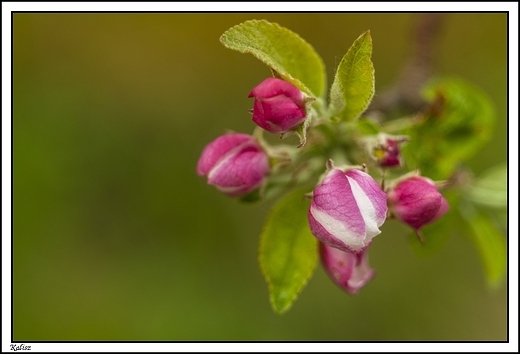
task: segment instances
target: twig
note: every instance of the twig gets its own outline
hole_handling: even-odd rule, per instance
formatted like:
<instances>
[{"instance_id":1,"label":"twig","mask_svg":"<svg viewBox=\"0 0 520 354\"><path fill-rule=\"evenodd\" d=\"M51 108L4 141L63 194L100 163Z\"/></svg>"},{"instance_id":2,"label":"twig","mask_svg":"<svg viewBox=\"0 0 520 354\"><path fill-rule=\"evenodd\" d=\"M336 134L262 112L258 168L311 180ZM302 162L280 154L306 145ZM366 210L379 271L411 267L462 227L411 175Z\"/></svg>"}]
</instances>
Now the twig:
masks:
<instances>
[{"instance_id":1,"label":"twig","mask_svg":"<svg viewBox=\"0 0 520 354\"><path fill-rule=\"evenodd\" d=\"M441 26L444 15L435 13L419 14L414 34L414 48L410 60L407 62L394 86L375 98L367 111L367 115L377 118L383 114L388 113L399 108L414 112L420 110L424 107L425 103L421 96L420 92L421 88L430 77L432 73L434 45L433 45Z\"/></svg>"}]
</instances>

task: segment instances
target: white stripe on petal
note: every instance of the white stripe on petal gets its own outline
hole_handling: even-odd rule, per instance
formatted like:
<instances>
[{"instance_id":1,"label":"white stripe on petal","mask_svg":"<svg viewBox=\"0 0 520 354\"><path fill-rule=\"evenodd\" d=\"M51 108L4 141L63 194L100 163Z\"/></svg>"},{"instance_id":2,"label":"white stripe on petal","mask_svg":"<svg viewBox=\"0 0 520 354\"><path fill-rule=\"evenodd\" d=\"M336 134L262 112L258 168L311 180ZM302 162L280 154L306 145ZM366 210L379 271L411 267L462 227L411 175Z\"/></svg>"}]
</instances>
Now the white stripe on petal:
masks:
<instances>
[{"instance_id":1,"label":"white stripe on petal","mask_svg":"<svg viewBox=\"0 0 520 354\"><path fill-rule=\"evenodd\" d=\"M228 168L228 166L226 166L231 159L235 157L235 155L244 149L249 146L253 146L257 147L250 141L246 141L237 146L230 150L223 156L222 156L212 168L209 172L207 176L208 180L211 180L215 174L217 174L223 168Z\"/></svg>"},{"instance_id":2,"label":"white stripe on petal","mask_svg":"<svg viewBox=\"0 0 520 354\"><path fill-rule=\"evenodd\" d=\"M366 244L364 239L364 235L360 235L353 232L349 229L347 225L340 221L334 218L327 213L316 208L311 204L310 211L315 220L330 234L338 239L353 249L359 249L365 246Z\"/></svg>"},{"instance_id":3,"label":"white stripe on petal","mask_svg":"<svg viewBox=\"0 0 520 354\"><path fill-rule=\"evenodd\" d=\"M243 185L228 187L224 187L217 185L215 185L216 188L223 193L230 195L234 195L241 192L245 189Z\"/></svg>"},{"instance_id":4,"label":"white stripe on petal","mask_svg":"<svg viewBox=\"0 0 520 354\"><path fill-rule=\"evenodd\" d=\"M381 226L377 224L377 217L376 210L372 202L363 190L359 185L354 179L347 176L355 199L358 207L364 220L366 227L366 236L364 241L367 242L371 240L375 236L381 233L378 227Z\"/></svg>"}]
</instances>

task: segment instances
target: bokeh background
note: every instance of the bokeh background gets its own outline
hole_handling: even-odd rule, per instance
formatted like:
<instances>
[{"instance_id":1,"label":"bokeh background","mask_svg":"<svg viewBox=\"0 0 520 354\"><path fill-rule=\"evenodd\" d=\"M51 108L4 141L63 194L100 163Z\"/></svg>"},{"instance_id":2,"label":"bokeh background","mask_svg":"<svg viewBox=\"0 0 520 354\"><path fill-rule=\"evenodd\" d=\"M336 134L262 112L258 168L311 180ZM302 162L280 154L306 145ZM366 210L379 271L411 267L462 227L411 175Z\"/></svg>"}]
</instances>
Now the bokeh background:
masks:
<instances>
[{"instance_id":1,"label":"bokeh background","mask_svg":"<svg viewBox=\"0 0 520 354\"><path fill-rule=\"evenodd\" d=\"M219 36L228 28L249 19L267 19L295 31L312 44L324 59L331 83L334 69L353 41L368 28L373 38L377 93L392 84L409 54L416 14L187 14L42 14L18 13L13 16L14 137L13 164L13 339L17 341L72 340L421 340L505 340L507 335L507 288L488 289L476 249L465 235L453 236L441 252L429 258L416 258L407 241L408 228L388 221L371 249L371 263L378 276L355 297L348 296L332 283L320 266L290 311L282 317L271 312L267 288L257 262L258 237L271 203L246 205L220 194L194 173L202 147L227 129L251 133L254 127L248 112L253 102L246 97L251 88L270 75L269 69L253 57L228 50L219 43ZM481 87L492 98L498 117L492 142L468 164L477 174L506 159L507 95L507 18L506 14L447 14L437 42L435 72L441 75L458 75Z\"/></svg>"}]
</instances>

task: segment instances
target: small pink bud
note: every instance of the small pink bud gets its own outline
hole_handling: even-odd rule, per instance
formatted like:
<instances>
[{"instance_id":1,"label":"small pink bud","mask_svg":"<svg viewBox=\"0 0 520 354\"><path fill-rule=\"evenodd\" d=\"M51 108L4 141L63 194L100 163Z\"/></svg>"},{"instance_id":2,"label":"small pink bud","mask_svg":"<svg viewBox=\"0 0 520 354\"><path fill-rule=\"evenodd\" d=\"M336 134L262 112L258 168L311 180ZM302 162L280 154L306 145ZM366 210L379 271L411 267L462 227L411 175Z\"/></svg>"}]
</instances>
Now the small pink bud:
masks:
<instances>
[{"instance_id":1,"label":"small pink bud","mask_svg":"<svg viewBox=\"0 0 520 354\"><path fill-rule=\"evenodd\" d=\"M402 162L401 159L400 148L398 147L409 139L405 137L397 138L399 137L391 137L385 134L380 134L377 140L379 140L378 144L372 149L372 154L377 161L380 166L385 168L389 167L393 167L400 166Z\"/></svg>"},{"instance_id":2,"label":"small pink bud","mask_svg":"<svg viewBox=\"0 0 520 354\"><path fill-rule=\"evenodd\" d=\"M374 277L375 271L370 266L368 260L368 249L358 253L345 252L333 247L320 243L320 257L323 265L330 278L339 286L353 296Z\"/></svg>"},{"instance_id":3,"label":"small pink bud","mask_svg":"<svg viewBox=\"0 0 520 354\"><path fill-rule=\"evenodd\" d=\"M197 174L200 176L208 175L208 184L213 185L222 192L230 196L240 196L246 194L259 187L263 182L266 175L270 171L269 160L267 155L261 148L255 139L250 135L238 133L222 135L210 143L205 147L197 164Z\"/></svg>"},{"instance_id":4,"label":"small pink bud","mask_svg":"<svg viewBox=\"0 0 520 354\"><path fill-rule=\"evenodd\" d=\"M355 169L351 169L344 172L337 168L332 168L326 175L323 181L315 187L311 204L308 213L309 224L312 233L319 240L329 246L337 248L343 251L360 252L369 246L372 238L380 233L379 227L385 222L387 210L386 195L374 179L366 173Z\"/></svg>"},{"instance_id":5,"label":"small pink bud","mask_svg":"<svg viewBox=\"0 0 520 354\"><path fill-rule=\"evenodd\" d=\"M398 143L397 141L391 139L387 139L386 146L383 147L385 152L383 156L380 161L380 166L385 167L389 167L398 166L401 164L400 157L400 153Z\"/></svg>"},{"instance_id":6,"label":"small pink bud","mask_svg":"<svg viewBox=\"0 0 520 354\"><path fill-rule=\"evenodd\" d=\"M434 182L428 178L419 176L414 176L405 179L397 184L395 188L391 189L388 193L388 200L392 213L400 220L418 231L424 225L435 221L447 212L450 207L444 197L438 191Z\"/></svg>"},{"instance_id":7,"label":"small pink bud","mask_svg":"<svg viewBox=\"0 0 520 354\"><path fill-rule=\"evenodd\" d=\"M304 94L295 86L288 82L277 78L268 78L254 88L247 97L251 98L255 98L253 110L253 116L252 120L259 126L269 132L276 134L284 133L292 129L302 123L306 117Z\"/></svg>"}]
</instances>

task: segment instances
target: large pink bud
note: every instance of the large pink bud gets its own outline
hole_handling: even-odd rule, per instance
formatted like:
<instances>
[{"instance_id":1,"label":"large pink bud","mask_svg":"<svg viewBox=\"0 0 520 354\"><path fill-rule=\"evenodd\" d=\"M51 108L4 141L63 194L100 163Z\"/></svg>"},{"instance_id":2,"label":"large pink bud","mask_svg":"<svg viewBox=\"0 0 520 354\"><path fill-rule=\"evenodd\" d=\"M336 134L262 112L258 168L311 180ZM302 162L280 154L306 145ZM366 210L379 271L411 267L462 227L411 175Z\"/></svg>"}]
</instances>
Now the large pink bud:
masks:
<instances>
[{"instance_id":1,"label":"large pink bud","mask_svg":"<svg viewBox=\"0 0 520 354\"><path fill-rule=\"evenodd\" d=\"M253 116L252 120L259 126L269 132L279 134L287 132L302 123L306 119L305 100L305 95L297 87L286 81L276 78L268 78L254 88L247 97L251 98L255 98L253 110Z\"/></svg>"},{"instance_id":2,"label":"large pink bud","mask_svg":"<svg viewBox=\"0 0 520 354\"><path fill-rule=\"evenodd\" d=\"M424 225L435 221L447 212L450 207L444 197L439 193L434 182L428 178L418 176L414 176L405 179L397 184L395 187L388 192L388 201L391 211L395 217L418 231Z\"/></svg>"},{"instance_id":3,"label":"large pink bud","mask_svg":"<svg viewBox=\"0 0 520 354\"><path fill-rule=\"evenodd\" d=\"M220 136L205 147L197 164L197 172L199 176L207 175L208 179L208 184L213 185L222 192L230 196L240 196L248 193L259 187L263 182L266 175L270 170L269 161L268 157L253 137L247 134L233 133Z\"/></svg>"},{"instance_id":4,"label":"large pink bud","mask_svg":"<svg viewBox=\"0 0 520 354\"><path fill-rule=\"evenodd\" d=\"M358 253L345 252L333 247L320 243L320 257L325 270L333 281L344 290L350 294L354 295L374 277L375 272L370 266L368 260L368 249Z\"/></svg>"},{"instance_id":5,"label":"large pink bud","mask_svg":"<svg viewBox=\"0 0 520 354\"><path fill-rule=\"evenodd\" d=\"M311 231L319 240L327 245L341 250L357 253L362 251L370 245L372 238L380 233L379 227L385 222L387 210L386 195L374 179L366 173L355 169L350 169L345 172L337 168L332 168L326 175L323 181L314 188L313 199L309 208L308 217Z\"/></svg>"}]
</instances>

